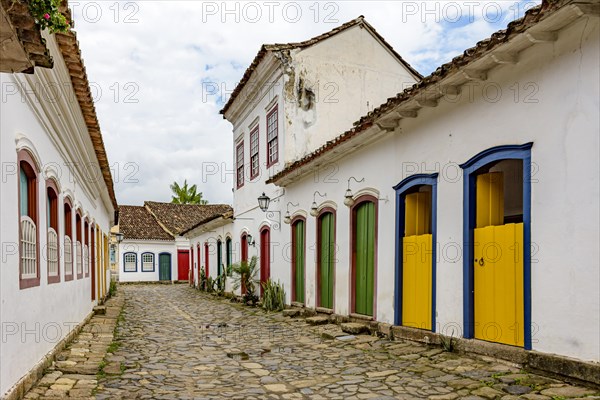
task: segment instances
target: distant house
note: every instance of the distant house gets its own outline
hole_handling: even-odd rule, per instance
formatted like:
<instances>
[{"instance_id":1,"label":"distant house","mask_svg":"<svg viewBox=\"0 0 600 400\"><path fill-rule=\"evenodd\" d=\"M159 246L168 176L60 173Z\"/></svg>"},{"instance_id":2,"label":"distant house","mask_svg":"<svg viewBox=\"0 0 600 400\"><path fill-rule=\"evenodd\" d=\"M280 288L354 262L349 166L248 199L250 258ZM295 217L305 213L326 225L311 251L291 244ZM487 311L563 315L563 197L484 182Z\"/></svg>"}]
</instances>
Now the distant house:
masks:
<instances>
[{"instance_id":1,"label":"distant house","mask_svg":"<svg viewBox=\"0 0 600 400\"><path fill-rule=\"evenodd\" d=\"M180 234L198 225L231 213L231 207L227 205L187 205L153 202L148 201L142 206L119 206L119 230L123 235L123 240L118 246L119 281L124 282L175 281L188 281L193 264L190 259L190 241Z\"/></svg>"},{"instance_id":2,"label":"distant house","mask_svg":"<svg viewBox=\"0 0 600 400\"><path fill-rule=\"evenodd\" d=\"M0 212L3 261L0 270L0 312L3 337L0 343L0 397L14 398L28 390L52 359L52 355L78 324L82 324L107 294L110 276L108 263L109 233L117 206L111 174L83 60L75 33L71 31L53 34L40 30L28 8L28 2L2 0L0 4L0 23L2 42L0 46L0 81L3 99L0 105L0 158L3 174L0 192ZM68 15L66 3L62 1L61 12Z\"/></svg>"}]
</instances>

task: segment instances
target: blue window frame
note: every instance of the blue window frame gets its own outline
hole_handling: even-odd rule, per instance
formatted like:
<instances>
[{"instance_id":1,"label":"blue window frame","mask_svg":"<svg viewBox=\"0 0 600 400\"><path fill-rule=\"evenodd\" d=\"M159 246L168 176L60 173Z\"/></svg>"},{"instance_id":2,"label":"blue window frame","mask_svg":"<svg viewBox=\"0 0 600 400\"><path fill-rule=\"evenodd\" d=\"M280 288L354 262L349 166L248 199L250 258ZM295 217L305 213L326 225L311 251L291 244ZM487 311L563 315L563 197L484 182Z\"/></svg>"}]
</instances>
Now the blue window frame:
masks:
<instances>
[{"instance_id":1,"label":"blue window frame","mask_svg":"<svg viewBox=\"0 0 600 400\"><path fill-rule=\"evenodd\" d=\"M145 252L141 254L141 272L155 272L155 256L153 253L149 252Z\"/></svg>"},{"instance_id":2,"label":"blue window frame","mask_svg":"<svg viewBox=\"0 0 600 400\"><path fill-rule=\"evenodd\" d=\"M395 245L396 249L395 266L395 325L402 325L403 271L403 239L405 228L405 199L407 192L418 186L431 186L431 222L432 244L432 307L431 323L432 331L436 332L436 253L437 241L436 237L437 225L437 189L438 173L428 175L426 174L418 174L408 177L395 186L396 196L396 236Z\"/></svg>"},{"instance_id":3,"label":"blue window frame","mask_svg":"<svg viewBox=\"0 0 600 400\"><path fill-rule=\"evenodd\" d=\"M528 143L521 145L504 145L484 150L460 166L463 170L463 223L463 245L464 249L463 256L463 294L464 338L474 338L474 295L473 252L474 230L476 219L475 209L476 197L476 180L477 172L482 168L492 163L504 160L521 160L523 164L523 205L524 247L523 251L524 263L524 347L528 350L532 349L531 324L531 233L530 229L531 215L531 149L534 143Z\"/></svg>"},{"instance_id":4,"label":"blue window frame","mask_svg":"<svg viewBox=\"0 0 600 400\"><path fill-rule=\"evenodd\" d=\"M123 258L123 271L126 272L137 272L137 254L133 252L127 252L129 253L124 253Z\"/></svg>"}]
</instances>

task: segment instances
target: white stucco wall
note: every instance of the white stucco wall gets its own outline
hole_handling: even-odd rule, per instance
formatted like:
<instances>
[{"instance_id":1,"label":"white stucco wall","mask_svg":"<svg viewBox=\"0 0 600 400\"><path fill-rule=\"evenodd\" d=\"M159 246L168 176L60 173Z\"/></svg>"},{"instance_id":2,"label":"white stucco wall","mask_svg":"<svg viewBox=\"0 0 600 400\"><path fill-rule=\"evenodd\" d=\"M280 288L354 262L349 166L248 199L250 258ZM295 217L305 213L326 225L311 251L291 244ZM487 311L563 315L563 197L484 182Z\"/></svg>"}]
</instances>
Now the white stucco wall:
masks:
<instances>
[{"instance_id":1,"label":"white stucco wall","mask_svg":"<svg viewBox=\"0 0 600 400\"><path fill-rule=\"evenodd\" d=\"M150 241L128 240L124 240L120 243L118 252L119 268L119 282L146 282L159 281L159 255L162 253L167 253L171 255L171 281L177 280L178 266L177 247L174 241ZM124 254L134 252L137 256L137 268L136 272L129 272L125 271ZM142 254L149 253L154 254L154 271L150 272L142 272Z\"/></svg>"},{"instance_id":2,"label":"white stucco wall","mask_svg":"<svg viewBox=\"0 0 600 400\"><path fill-rule=\"evenodd\" d=\"M359 26L355 26L306 49L298 49L291 52L291 65L287 68L285 98L286 141L285 150L285 163L291 162L316 149L346 130L350 129L355 121L391 97L414 84L416 80L410 71L394 57L392 53L366 29ZM300 87L309 88L315 95L314 107L308 111L300 107L302 96L298 91Z\"/></svg>"},{"instance_id":3,"label":"white stucco wall","mask_svg":"<svg viewBox=\"0 0 600 400\"><path fill-rule=\"evenodd\" d=\"M93 148L77 103L69 85L66 69L52 37L47 37L48 45L55 62L54 70L37 69L33 76L0 74L2 93L0 128L0 156L2 168L2 180L0 184L2 261L0 275L2 339L0 343L0 393L4 393L91 312L97 300L91 301L91 276L65 282L63 253L64 221L63 201L67 193L73 202L72 225L75 230L75 206L79 207L89 221L98 224L105 235L109 232L113 216L112 204L104 202L109 197L101 176L92 177L83 175L82 159L96 161ZM19 290L19 216L17 148L22 144L31 148L38 158L42 172L38 174L38 222L40 258L40 286ZM60 283L48 284L47 263L45 255L47 218L46 211L46 177L54 174L59 184L58 204L59 208ZM41 95L37 98L28 88L29 95L18 87L25 79L42 85L53 82L66 90L58 100L49 100ZM70 163L77 163L71 170L66 166ZM47 173L52 168L56 173Z\"/></svg>"}]
</instances>

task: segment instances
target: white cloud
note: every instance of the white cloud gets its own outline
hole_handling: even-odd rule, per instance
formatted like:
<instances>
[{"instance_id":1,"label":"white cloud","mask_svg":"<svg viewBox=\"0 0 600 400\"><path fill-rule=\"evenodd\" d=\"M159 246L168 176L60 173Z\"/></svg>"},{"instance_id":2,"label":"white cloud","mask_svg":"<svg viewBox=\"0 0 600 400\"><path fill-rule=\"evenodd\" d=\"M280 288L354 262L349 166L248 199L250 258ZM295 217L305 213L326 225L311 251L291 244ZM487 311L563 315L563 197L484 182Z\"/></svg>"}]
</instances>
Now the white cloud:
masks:
<instances>
[{"instance_id":1,"label":"white cloud","mask_svg":"<svg viewBox=\"0 0 600 400\"><path fill-rule=\"evenodd\" d=\"M232 141L231 125L217 113L222 105L214 95L203 101L202 81L215 82L231 91L262 44L301 41L329 30L362 14L401 55L421 72L427 73L522 14L523 8L539 2L520 1L517 8L514 1L455 3L464 17L457 22L449 2L386 2L364 1L322 2L280 2L269 19L268 2L227 2L226 8L239 11L225 15L222 5L226 2L173 1L101 2L70 2L89 80L101 89L101 97L96 97L96 106L110 162L117 168L114 178L119 204L140 204L145 200L170 201L169 184L174 181L196 183L210 202L230 202L232 182ZM221 173L203 178L203 167L219 166ZM492 21L495 8L502 9L501 21ZM247 18L255 18L257 6L263 13L258 22L249 22ZM302 11L297 21L292 23L298 6ZM131 163L139 168L134 175Z\"/></svg>"}]
</instances>

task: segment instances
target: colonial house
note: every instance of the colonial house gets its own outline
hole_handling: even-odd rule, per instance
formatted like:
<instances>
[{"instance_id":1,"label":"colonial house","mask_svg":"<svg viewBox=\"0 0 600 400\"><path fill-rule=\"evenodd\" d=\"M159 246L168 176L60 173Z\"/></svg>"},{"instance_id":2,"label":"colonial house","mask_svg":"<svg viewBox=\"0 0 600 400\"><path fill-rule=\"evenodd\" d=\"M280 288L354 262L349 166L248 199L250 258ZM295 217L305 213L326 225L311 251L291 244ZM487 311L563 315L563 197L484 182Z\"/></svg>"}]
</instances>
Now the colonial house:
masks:
<instances>
[{"instance_id":1,"label":"colonial house","mask_svg":"<svg viewBox=\"0 0 600 400\"><path fill-rule=\"evenodd\" d=\"M39 29L25 2L3 0L0 4L1 45L0 50L0 81L2 93L0 128L0 155L2 170L0 197L1 210L2 264L0 271L0 310L2 330L0 345L0 396L10 398L18 397L32 385L52 360L52 356L91 314L94 306L103 301L109 287L108 252L109 229L113 224L117 204L113 188L113 183L84 65L74 31L52 34ZM69 17L65 2L60 11Z\"/></svg>"},{"instance_id":2,"label":"colonial house","mask_svg":"<svg viewBox=\"0 0 600 400\"><path fill-rule=\"evenodd\" d=\"M285 284L287 301L327 312L402 326L398 333L413 337L434 334L461 337L474 348L487 342L501 349L522 349L527 356L539 361L551 354L598 363L600 359L599 174L599 10L597 1L548 0L422 79L360 18L316 39L301 43L262 47L222 112L233 125L237 175L233 223L189 238L194 245L212 241L217 233L232 240L234 263L255 253L260 259L260 281L270 278ZM325 96L312 97L324 82L335 82L339 91L339 103L328 103ZM255 90L242 97L245 86L259 87L269 82L279 84L261 93ZM390 90L414 81L413 85L382 101ZM588 364L577 371L595 370Z\"/></svg>"},{"instance_id":3,"label":"colonial house","mask_svg":"<svg viewBox=\"0 0 600 400\"><path fill-rule=\"evenodd\" d=\"M190 260L190 241L181 234L196 226L231 213L231 207L227 205L187 205L146 201L143 206L119 206L119 231L124 237L118 245L119 282L179 281L189 281L192 264Z\"/></svg>"}]
</instances>

